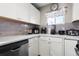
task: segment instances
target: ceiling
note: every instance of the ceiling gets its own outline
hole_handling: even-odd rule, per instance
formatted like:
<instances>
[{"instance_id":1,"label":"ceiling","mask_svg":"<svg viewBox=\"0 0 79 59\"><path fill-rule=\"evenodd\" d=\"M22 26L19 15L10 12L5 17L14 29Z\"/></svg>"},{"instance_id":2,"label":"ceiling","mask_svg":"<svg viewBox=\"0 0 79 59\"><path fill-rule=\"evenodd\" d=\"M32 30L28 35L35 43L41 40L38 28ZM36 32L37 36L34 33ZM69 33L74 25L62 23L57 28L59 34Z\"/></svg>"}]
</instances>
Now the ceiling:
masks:
<instances>
[{"instance_id":1,"label":"ceiling","mask_svg":"<svg viewBox=\"0 0 79 59\"><path fill-rule=\"evenodd\" d=\"M51 3L32 3L35 7L39 9L40 8L49 4Z\"/></svg>"}]
</instances>

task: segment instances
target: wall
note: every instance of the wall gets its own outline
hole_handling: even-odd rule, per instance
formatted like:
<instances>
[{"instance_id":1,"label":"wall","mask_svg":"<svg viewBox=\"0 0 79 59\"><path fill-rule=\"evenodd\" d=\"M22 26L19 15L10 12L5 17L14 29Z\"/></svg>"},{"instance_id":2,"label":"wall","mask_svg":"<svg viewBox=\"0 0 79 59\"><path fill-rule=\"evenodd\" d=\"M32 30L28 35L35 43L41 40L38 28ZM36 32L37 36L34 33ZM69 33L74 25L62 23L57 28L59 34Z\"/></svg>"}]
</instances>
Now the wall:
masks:
<instances>
[{"instance_id":1,"label":"wall","mask_svg":"<svg viewBox=\"0 0 79 59\"><path fill-rule=\"evenodd\" d=\"M56 31L58 32L60 30L66 30L71 28L78 29L79 29L79 27L76 25L79 25L78 23L73 24L71 23L72 21L72 7L73 7L72 3L59 3L59 8L60 8L64 7L66 8L65 12L65 24L62 24L56 25ZM41 8L40 7L41 17L41 26L47 26L46 17L45 14L50 11L50 4L46 6L45 6ZM52 25L51 27L53 27ZM68 7L66 7L65 6L66 6ZM77 26L77 27L76 28L76 26ZM47 28L48 28L49 27L47 27Z\"/></svg>"},{"instance_id":2,"label":"wall","mask_svg":"<svg viewBox=\"0 0 79 59\"><path fill-rule=\"evenodd\" d=\"M70 3L59 3L59 9L63 7L67 6L66 10L67 10L65 14L65 23L70 23L72 19L72 4ZM41 8L40 8L41 20L41 25L45 26L44 25L46 26L47 24L46 19L47 19L45 15L46 13L50 12L50 4L45 6Z\"/></svg>"},{"instance_id":3,"label":"wall","mask_svg":"<svg viewBox=\"0 0 79 59\"><path fill-rule=\"evenodd\" d=\"M50 11L50 4L41 8L40 9L40 15L41 23L40 21L41 25L46 26L47 25L46 18L45 14Z\"/></svg>"},{"instance_id":4,"label":"wall","mask_svg":"<svg viewBox=\"0 0 79 59\"><path fill-rule=\"evenodd\" d=\"M72 9L73 5L70 3L66 4L67 8L66 6L65 17L65 23L71 23L72 21Z\"/></svg>"}]
</instances>

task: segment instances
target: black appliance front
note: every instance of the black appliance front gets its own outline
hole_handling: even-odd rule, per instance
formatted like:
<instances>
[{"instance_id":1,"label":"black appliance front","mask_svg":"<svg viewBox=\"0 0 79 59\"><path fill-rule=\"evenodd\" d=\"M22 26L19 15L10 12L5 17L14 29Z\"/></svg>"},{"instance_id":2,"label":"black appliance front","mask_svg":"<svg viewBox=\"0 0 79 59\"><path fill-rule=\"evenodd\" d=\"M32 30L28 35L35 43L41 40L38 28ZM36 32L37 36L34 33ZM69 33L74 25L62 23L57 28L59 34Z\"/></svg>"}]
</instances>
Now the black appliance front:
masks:
<instances>
[{"instance_id":1,"label":"black appliance front","mask_svg":"<svg viewBox=\"0 0 79 59\"><path fill-rule=\"evenodd\" d=\"M77 36L79 36L79 30L71 29L67 30L66 31L66 35Z\"/></svg>"},{"instance_id":2,"label":"black appliance front","mask_svg":"<svg viewBox=\"0 0 79 59\"><path fill-rule=\"evenodd\" d=\"M28 39L24 39L26 40L23 40L16 42L8 44L1 46L0 47L0 56L19 56L19 48L23 45L28 43ZM13 53L12 51L13 49Z\"/></svg>"},{"instance_id":3,"label":"black appliance front","mask_svg":"<svg viewBox=\"0 0 79 59\"><path fill-rule=\"evenodd\" d=\"M47 28L46 27L42 27L41 29L41 33L44 34L48 33L47 32Z\"/></svg>"},{"instance_id":4,"label":"black appliance front","mask_svg":"<svg viewBox=\"0 0 79 59\"><path fill-rule=\"evenodd\" d=\"M32 30L32 34L39 34L39 30L40 31L38 27L34 27Z\"/></svg>"},{"instance_id":5,"label":"black appliance front","mask_svg":"<svg viewBox=\"0 0 79 59\"><path fill-rule=\"evenodd\" d=\"M66 33L66 31L64 30L60 30L59 29L58 34L63 35L67 34Z\"/></svg>"}]
</instances>

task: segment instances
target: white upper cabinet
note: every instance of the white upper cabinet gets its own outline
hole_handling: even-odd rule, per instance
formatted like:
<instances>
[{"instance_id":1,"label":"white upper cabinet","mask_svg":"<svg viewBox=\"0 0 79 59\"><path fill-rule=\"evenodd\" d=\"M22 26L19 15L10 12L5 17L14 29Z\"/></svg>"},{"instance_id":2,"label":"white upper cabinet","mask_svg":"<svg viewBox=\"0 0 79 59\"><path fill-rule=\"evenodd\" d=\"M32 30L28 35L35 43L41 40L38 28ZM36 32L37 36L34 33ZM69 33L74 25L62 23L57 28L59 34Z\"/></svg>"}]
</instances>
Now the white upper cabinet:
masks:
<instances>
[{"instance_id":1,"label":"white upper cabinet","mask_svg":"<svg viewBox=\"0 0 79 59\"><path fill-rule=\"evenodd\" d=\"M40 11L35 8L32 4L26 3L18 3L17 6L17 10L16 8L17 12L16 11L17 15L17 19L21 20L22 21L31 23L40 25Z\"/></svg>"},{"instance_id":2,"label":"white upper cabinet","mask_svg":"<svg viewBox=\"0 0 79 59\"><path fill-rule=\"evenodd\" d=\"M73 19L72 21L74 21L79 20L79 3L74 3L73 6L73 17L72 15Z\"/></svg>"},{"instance_id":3,"label":"white upper cabinet","mask_svg":"<svg viewBox=\"0 0 79 59\"><path fill-rule=\"evenodd\" d=\"M40 25L40 11L35 8L32 4L28 3L0 3L0 16L2 16L10 18L17 20L26 22Z\"/></svg>"},{"instance_id":4,"label":"white upper cabinet","mask_svg":"<svg viewBox=\"0 0 79 59\"><path fill-rule=\"evenodd\" d=\"M17 18L18 20L26 22L30 22L30 18L29 9L29 4L27 3L28 4L24 3L17 3L16 6L17 6L16 10Z\"/></svg>"},{"instance_id":5,"label":"white upper cabinet","mask_svg":"<svg viewBox=\"0 0 79 59\"><path fill-rule=\"evenodd\" d=\"M30 10L29 8L30 12L29 10L30 15L30 19L31 23L38 24L39 26L40 22L40 11L35 8L32 4L29 4Z\"/></svg>"},{"instance_id":6,"label":"white upper cabinet","mask_svg":"<svg viewBox=\"0 0 79 59\"><path fill-rule=\"evenodd\" d=\"M14 3L0 3L0 16L3 16L11 18L16 19L16 4Z\"/></svg>"}]
</instances>

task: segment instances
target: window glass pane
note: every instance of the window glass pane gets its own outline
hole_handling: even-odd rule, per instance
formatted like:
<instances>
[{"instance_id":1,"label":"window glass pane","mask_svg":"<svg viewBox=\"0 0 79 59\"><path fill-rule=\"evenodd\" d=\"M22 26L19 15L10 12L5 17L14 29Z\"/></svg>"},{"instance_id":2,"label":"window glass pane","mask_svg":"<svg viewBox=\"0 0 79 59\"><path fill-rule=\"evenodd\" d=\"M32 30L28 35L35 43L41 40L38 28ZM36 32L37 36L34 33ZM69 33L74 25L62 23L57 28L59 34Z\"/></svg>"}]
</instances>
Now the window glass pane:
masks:
<instances>
[{"instance_id":1,"label":"window glass pane","mask_svg":"<svg viewBox=\"0 0 79 59\"><path fill-rule=\"evenodd\" d=\"M59 24L64 24L65 23L64 18L64 11L63 13L60 9L60 11L51 12L46 14L47 20L48 25L52 25Z\"/></svg>"},{"instance_id":2,"label":"window glass pane","mask_svg":"<svg viewBox=\"0 0 79 59\"><path fill-rule=\"evenodd\" d=\"M48 25L54 25L55 23L55 18L47 18L47 21Z\"/></svg>"},{"instance_id":3,"label":"window glass pane","mask_svg":"<svg viewBox=\"0 0 79 59\"><path fill-rule=\"evenodd\" d=\"M56 24L64 24L64 16L59 16L57 17L56 18Z\"/></svg>"}]
</instances>

